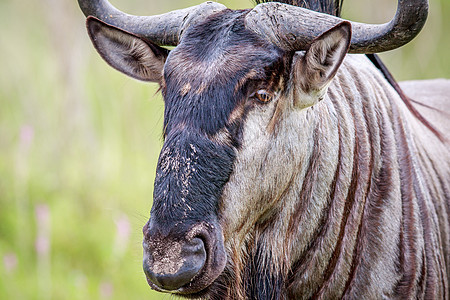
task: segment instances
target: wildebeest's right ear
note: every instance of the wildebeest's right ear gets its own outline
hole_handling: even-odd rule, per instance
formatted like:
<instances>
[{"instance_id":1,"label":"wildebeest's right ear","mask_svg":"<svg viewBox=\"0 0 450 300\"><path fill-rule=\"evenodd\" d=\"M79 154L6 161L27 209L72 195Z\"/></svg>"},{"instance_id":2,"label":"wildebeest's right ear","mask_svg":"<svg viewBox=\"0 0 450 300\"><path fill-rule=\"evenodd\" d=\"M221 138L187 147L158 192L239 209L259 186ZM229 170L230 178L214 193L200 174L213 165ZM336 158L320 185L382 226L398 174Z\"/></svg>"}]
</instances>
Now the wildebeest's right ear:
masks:
<instances>
[{"instance_id":1,"label":"wildebeest's right ear","mask_svg":"<svg viewBox=\"0 0 450 300\"><path fill-rule=\"evenodd\" d=\"M311 42L309 47L304 54L300 54L295 58L294 77L296 84L296 106L302 108L312 106L323 98L331 81L336 74L349 48L351 39L351 24L348 22L342 22L324 33Z\"/></svg>"},{"instance_id":2,"label":"wildebeest's right ear","mask_svg":"<svg viewBox=\"0 0 450 300\"><path fill-rule=\"evenodd\" d=\"M103 22L94 17L87 17L87 29L90 37L96 49L105 61L114 68L127 75L142 81L161 82L163 68L169 51L139 37Z\"/></svg>"}]
</instances>

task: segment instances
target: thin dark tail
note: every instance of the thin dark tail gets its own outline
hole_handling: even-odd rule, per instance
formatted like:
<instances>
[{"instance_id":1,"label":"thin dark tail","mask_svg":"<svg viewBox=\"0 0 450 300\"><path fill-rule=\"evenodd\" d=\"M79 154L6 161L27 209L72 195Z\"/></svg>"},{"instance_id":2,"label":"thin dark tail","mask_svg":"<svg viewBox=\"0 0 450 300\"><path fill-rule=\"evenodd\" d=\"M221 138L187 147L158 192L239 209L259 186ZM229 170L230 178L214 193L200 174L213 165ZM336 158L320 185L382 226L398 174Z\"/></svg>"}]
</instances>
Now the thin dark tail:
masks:
<instances>
[{"instance_id":1,"label":"thin dark tail","mask_svg":"<svg viewBox=\"0 0 450 300\"><path fill-rule=\"evenodd\" d=\"M442 142L446 141L441 132L437 129L418 111L416 109L412 104L413 100L406 95L401 88L398 83L394 78L390 71L387 68L381 60L378 55L374 54L365 54L371 61L382 73L391 86L395 89L407 107L414 116L439 138Z\"/></svg>"}]
</instances>

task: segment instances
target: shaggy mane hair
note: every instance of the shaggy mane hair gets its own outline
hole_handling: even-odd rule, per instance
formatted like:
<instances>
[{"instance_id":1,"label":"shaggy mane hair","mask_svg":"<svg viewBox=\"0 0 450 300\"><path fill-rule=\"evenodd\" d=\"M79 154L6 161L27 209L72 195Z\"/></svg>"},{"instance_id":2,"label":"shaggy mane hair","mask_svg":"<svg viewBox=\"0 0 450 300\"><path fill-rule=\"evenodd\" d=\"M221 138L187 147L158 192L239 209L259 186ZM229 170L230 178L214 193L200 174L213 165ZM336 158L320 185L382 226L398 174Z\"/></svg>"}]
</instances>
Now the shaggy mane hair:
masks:
<instances>
[{"instance_id":1,"label":"shaggy mane hair","mask_svg":"<svg viewBox=\"0 0 450 300\"><path fill-rule=\"evenodd\" d=\"M257 4L269 2L278 2L292 5L301 7L320 12L336 16L340 16L341 15L343 0L283 0L275 1L255 0L256 5Z\"/></svg>"}]
</instances>

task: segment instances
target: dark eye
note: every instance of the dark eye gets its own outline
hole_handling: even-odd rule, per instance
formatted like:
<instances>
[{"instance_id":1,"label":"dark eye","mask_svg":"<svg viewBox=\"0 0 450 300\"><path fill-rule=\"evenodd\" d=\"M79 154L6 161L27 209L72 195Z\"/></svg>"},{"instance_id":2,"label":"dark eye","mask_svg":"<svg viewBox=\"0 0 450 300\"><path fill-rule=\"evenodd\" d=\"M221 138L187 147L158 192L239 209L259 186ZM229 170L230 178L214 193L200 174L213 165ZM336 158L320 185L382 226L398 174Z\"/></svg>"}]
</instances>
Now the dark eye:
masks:
<instances>
[{"instance_id":1,"label":"dark eye","mask_svg":"<svg viewBox=\"0 0 450 300\"><path fill-rule=\"evenodd\" d=\"M254 99L255 98L261 102L263 103L267 103L271 101L272 101L273 97L274 97L273 93L268 92L267 90L261 89L262 90L258 90L254 95Z\"/></svg>"}]
</instances>

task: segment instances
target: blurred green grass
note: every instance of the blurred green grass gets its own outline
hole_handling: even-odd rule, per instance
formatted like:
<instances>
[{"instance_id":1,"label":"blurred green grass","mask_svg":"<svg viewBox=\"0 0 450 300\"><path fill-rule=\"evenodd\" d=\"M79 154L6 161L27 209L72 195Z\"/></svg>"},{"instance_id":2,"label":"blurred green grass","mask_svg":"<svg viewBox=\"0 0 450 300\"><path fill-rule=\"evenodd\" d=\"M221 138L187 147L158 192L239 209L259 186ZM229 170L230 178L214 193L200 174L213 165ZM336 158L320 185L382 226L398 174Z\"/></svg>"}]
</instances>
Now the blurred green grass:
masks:
<instances>
[{"instance_id":1,"label":"blurred green grass","mask_svg":"<svg viewBox=\"0 0 450 300\"><path fill-rule=\"evenodd\" d=\"M152 189L156 163L161 143L163 103L154 84L145 84L129 79L108 67L93 50L84 29L84 19L75 1L45 0L1 0L0 5L0 256L0 299L165 299L171 297L151 292L141 269L141 229L148 217L152 199ZM409 46L381 55L398 79L450 77L450 17L450 1L431 0L431 14L423 32ZM344 16L354 20L375 22L388 21L395 8L395 0L366 1L348 0L344 8ZM174 1L114 0L113 4L130 13L155 14L200 3L200 1ZM251 8L250 1L221 1L231 8Z\"/></svg>"}]
</instances>

